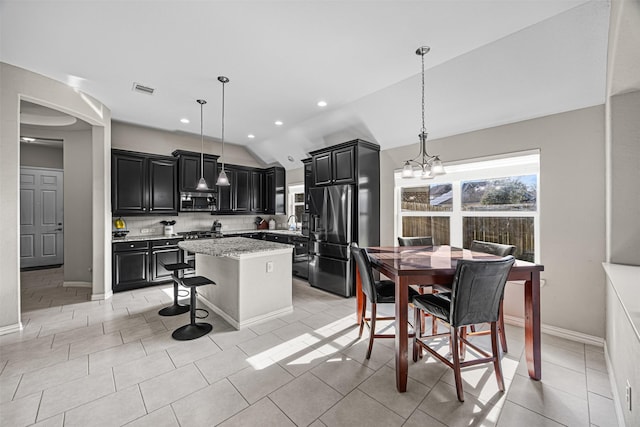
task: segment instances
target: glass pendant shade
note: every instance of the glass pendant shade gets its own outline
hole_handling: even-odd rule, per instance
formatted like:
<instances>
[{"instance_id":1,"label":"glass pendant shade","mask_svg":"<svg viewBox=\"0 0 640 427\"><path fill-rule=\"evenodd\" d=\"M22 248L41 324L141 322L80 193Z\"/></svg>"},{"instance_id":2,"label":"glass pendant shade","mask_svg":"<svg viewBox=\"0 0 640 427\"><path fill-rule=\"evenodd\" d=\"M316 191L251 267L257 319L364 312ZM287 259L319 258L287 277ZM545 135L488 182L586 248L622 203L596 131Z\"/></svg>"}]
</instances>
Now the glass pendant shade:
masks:
<instances>
[{"instance_id":1,"label":"glass pendant shade","mask_svg":"<svg viewBox=\"0 0 640 427\"><path fill-rule=\"evenodd\" d=\"M431 171L433 175L442 175L446 173L443 165L440 159L436 156L431 166Z\"/></svg>"},{"instance_id":2,"label":"glass pendant shade","mask_svg":"<svg viewBox=\"0 0 640 427\"><path fill-rule=\"evenodd\" d=\"M201 177L198 182L196 189L199 190L207 190L209 189L205 179L204 177Z\"/></svg>"},{"instance_id":3,"label":"glass pendant shade","mask_svg":"<svg viewBox=\"0 0 640 427\"><path fill-rule=\"evenodd\" d=\"M406 161L402 171L402 177L405 178L410 178L414 176L413 171L413 169L409 161Z\"/></svg>"},{"instance_id":4,"label":"glass pendant shade","mask_svg":"<svg viewBox=\"0 0 640 427\"><path fill-rule=\"evenodd\" d=\"M216 184L218 186L228 186L231 184L230 183L227 176L225 171L223 169L218 176L218 178Z\"/></svg>"}]
</instances>

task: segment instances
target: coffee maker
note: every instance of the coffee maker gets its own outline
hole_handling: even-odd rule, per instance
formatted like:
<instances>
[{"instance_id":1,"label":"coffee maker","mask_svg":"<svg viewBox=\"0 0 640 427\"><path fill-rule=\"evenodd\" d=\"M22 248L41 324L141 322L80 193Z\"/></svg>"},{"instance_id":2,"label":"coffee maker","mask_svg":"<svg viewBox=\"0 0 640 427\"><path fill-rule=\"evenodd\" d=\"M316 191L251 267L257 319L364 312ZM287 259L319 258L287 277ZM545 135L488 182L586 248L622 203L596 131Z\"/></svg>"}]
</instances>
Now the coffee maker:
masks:
<instances>
[{"instance_id":1,"label":"coffee maker","mask_svg":"<svg viewBox=\"0 0 640 427\"><path fill-rule=\"evenodd\" d=\"M214 234L218 235L222 233L222 223L217 220L215 220L212 225L211 230Z\"/></svg>"}]
</instances>

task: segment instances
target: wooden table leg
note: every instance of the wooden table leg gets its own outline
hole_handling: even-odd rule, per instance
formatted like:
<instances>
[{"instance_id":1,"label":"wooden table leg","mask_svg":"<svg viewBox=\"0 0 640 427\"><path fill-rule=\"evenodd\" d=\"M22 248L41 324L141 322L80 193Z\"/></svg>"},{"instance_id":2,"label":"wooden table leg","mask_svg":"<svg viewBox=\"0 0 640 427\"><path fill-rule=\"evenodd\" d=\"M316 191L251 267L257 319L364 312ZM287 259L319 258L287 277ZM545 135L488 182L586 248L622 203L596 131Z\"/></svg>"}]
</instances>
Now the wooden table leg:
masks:
<instances>
[{"instance_id":1,"label":"wooden table leg","mask_svg":"<svg viewBox=\"0 0 640 427\"><path fill-rule=\"evenodd\" d=\"M396 329L395 340L395 352L396 384L398 392L406 392L408 371L408 286L406 277L394 277L395 285L395 295L396 299L395 308L395 325Z\"/></svg>"},{"instance_id":2,"label":"wooden table leg","mask_svg":"<svg viewBox=\"0 0 640 427\"><path fill-rule=\"evenodd\" d=\"M540 275L538 271L531 272L531 280L526 280L525 285L525 349L528 371L531 378L537 380L541 380L541 341L540 318Z\"/></svg>"},{"instance_id":3,"label":"wooden table leg","mask_svg":"<svg viewBox=\"0 0 640 427\"><path fill-rule=\"evenodd\" d=\"M360 325L362 321L362 308L365 303L365 299L362 290L362 286L360 273L358 268L356 268L356 316L357 324Z\"/></svg>"}]
</instances>

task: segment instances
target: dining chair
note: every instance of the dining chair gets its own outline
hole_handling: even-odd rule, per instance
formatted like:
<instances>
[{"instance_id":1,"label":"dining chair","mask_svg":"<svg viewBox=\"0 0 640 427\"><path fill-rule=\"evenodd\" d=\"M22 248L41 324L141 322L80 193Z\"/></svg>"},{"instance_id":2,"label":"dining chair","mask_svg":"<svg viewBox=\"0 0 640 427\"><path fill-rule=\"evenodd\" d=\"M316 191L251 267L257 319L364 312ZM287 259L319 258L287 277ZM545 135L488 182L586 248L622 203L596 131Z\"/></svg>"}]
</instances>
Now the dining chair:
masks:
<instances>
[{"instance_id":1,"label":"dining chair","mask_svg":"<svg viewBox=\"0 0 640 427\"><path fill-rule=\"evenodd\" d=\"M481 260L465 259L458 261L451 291L420 295L413 298L416 316L420 316L420 311L426 312L449 324L449 332L422 336L420 322L417 323L413 346L413 360L417 361L423 348L436 358L453 369L458 400L464 403L464 397L461 374L461 368L482 363L493 363L499 390L504 392L504 383L501 366L497 334L497 326L500 304L509 272L515 261L513 255L502 258L490 260ZM491 344L491 354L468 341L467 326L485 322L490 324ZM451 361L429 345L431 339L447 337L450 343ZM476 351L481 358L464 361L467 346Z\"/></svg>"},{"instance_id":2,"label":"dining chair","mask_svg":"<svg viewBox=\"0 0 640 427\"><path fill-rule=\"evenodd\" d=\"M358 337L361 338L365 323L370 330L369 343L366 358L370 360L374 339L377 338L394 338L396 334L376 334L376 320L395 320L395 317L377 317L377 305L382 303L395 304L395 283L390 280L384 280L376 281L374 277L369 256L365 248L360 248L356 243L352 243L350 248L352 256L354 257L359 272L362 285L362 291L368 301L369 301L371 309L370 317L365 317L366 313L366 300L363 304L361 316L362 319L359 326L359 333ZM414 297L420 294L409 286L408 293L409 291L408 300L411 301Z\"/></svg>"},{"instance_id":3,"label":"dining chair","mask_svg":"<svg viewBox=\"0 0 640 427\"><path fill-rule=\"evenodd\" d=\"M421 237L398 237L399 246L433 246L433 238L430 236L425 236Z\"/></svg>"},{"instance_id":4,"label":"dining chair","mask_svg":"<svg viewBox=\"0 0 640 427\"><path fill-rule=\"evenodd\" d=\"M398 237L398 243L400 247L407 246L433 246L433 240L432 236L421 236L417 237ZM432 285L419 285L418 290L420 294L424 294L426 288L431 288L432 294L437 292L436 288ZM437 319L432 317L432 331L437 332ZM424 318L429 315L424 314L420 319L422 327L422 330L424 330Z\"/></svg>"},{"instance_id":5,"label":"dining chair","mask_svg":"<svg viewBox=\"0 0 640 427\"><path fill-rule=\"evenodd\" d=\"M473 240L469 249L474 252L481 252L503 257L510 255L515 255L516 250L516 246L483 241ZM498 330L501 347L504 353L508 352L504 323L503 308L503 298L500 302L498 326ZM470 327L472 332L476 333L476 325ZM479 333L489 334L491 332L487 330Z\"/></svg>"}]
</instances>

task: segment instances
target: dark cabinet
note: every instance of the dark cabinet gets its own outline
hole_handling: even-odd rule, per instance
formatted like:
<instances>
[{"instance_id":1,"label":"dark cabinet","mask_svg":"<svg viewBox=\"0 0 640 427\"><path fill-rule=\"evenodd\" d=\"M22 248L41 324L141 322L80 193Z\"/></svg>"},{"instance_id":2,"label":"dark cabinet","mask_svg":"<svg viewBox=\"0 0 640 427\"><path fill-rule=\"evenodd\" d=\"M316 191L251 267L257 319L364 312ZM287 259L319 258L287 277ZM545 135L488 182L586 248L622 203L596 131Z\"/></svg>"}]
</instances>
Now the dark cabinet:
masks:
<instances>
[{"instance_id":1,"label":"dark cabinet","mask_svg":"<svg viewBox=\"0 0 640 427\"><path fill-rule=\"evenodd\" d=\"M218 213L249 213L251 209L251 188L250 169L226 165L225 170L230 183L230 186L219 187L218 192Z\"/></svg>"},{"instance_id":2,"label":"dark cabinet","mask_svg":"<svg viewBox=\"0 0 640 427\"><path fill-rule=\"evenodd\" d=\"M265 174L266 214L286 214L285 195L285 172L283 168L279 167L273 167L266 170Z\"/></svg>"},{"instance_id":3,"label":"dark cabinet","mask_svg":"<svg viewBox=\"0 0 640 427\"><path fill-rule=\"evenodd\" d=\"M255 170L250 172L250 181L251 179L250 190L251 195L250 198L250 208L251 212L260 213L265 212L265 173L259 170Z\"/></svg>"},{"instance_id":4,"label":"dark cabinet","mask_svg":"<svg viewBox=\"0 0 640 427\"><path fill-rule=\"evenodd\" d=\"M250 212L251 199L250 182L251 184L250 171L245 169L239 169L235 171L235 177L234 182L230 185L234 187L235 197L235 205L234 212L242 212L246 213Z\"/></svg>"},{"instance_id":5,"label":"dark cabinet","mask_svg":"<svg viewBox=\"0 0 640 427\"><path fill-rule=\"evenodd\" d=\"M216 191L217 169L217 162L218 156L206 154L203 154L204 166L201 172L201 153L179 150L175 150L172 154L179 159L179 192L194 193L203 192L208 193ZM197 185L203 173L206 182L209 190L198 190Z\"/></svg>"},{"instance_id":6,"label":"dark cabinet","mask_svg":"<svg viewBox=\"0 0 640 427\"><path fill-rule=\"evenodd\" d=\"M304 187L305 201L304 210L307 214L309 210L309 200L310 194L309 190L313 185L313 175L312 158L302 160L304 167Z\"/></svg>"},{"instance_id":7,"label":"dark cabinet","mask_svg":"<svg viewBox=\"0 0 640 427\"><path fill-rule=\"evenodd\" d=\"M149 280L149 249L148 242L137 242L117 243L113 245L112 264L112 288L114 292L137 288L146 285Z\"/></svg>"},{"instance_id":8,"label":"dark cabinet","mask_svg":"<svg viewBox=\"0 0 640 427\"><path fill-rule=\"evenodd\" d=\"M146 158L140 155L114 152L112 156L112 212L116 215L142 214L146 213L146 187L147 165Z\"/></svg>"},{"instance_id":9,"label":"dark cabinet","mask_svg":"<svg viewBox=\"0 0 640 427\"><path fill-rule=\"evenodd\" d=\"M177 181L177 160L171 157L157 156L119 150L112 150L112 211L114 215L141 215L176 214L178 204Z\"/></svg>"},{"instance_id":10,"label":"dark cabinet","mask_svg":"<svg viewBox=\"0 0 640 427\"><path fill-rule=\"evenodd\" d=\"M175 214L177 211L178 200L177 185L177 162L172 158L158 159L151 158L147 160L148 164L149 179L148 180L148 196L149 214Z\"/></svg>"},{"instance_id":11,"label":"dark cabinet","mask_svg":"<svg viewBox=\"0 0 640 427\"><path fill-rule=\"evenodd\" d=\"M179 239L168 239L166 240L156 240L150 242L152 246L150 261L150 281L158 283L172 280L170 271L166 270L163 265L181 262L183 252L177 245Z\"/></svg>"},{"instance_id":12,"label":"dark cabinet","mask_svg":"<svg viewBox=\"0 0 640 427\"><path fill-rule=\"evenodd\" d=\"M355 172L356 168L355 159L355 146L347 146L338 148L328 151L315 154L312 158L312 167L313 185L316 186L340 184L349 184L355 182Z\"/></svg>"},{"instance_id":13,"label":"dark cabinet","mask_svg":"<svg viewBox=\"0 0 640 427\"><path fill-rule=\"evenodd\" d=\"M218 188L218 209L216 214L249 214L253 213L286 214L285 195L285 169L280 167L273 167L266 170L234 165L226 165L225 170L230 182L230 186Z\"/></svg>"},{"instance_id":14,"label":"dark cabinet","mask_svg":"<svg viewBox=\"0 0 640 427\"><path fill-rule=\"evenodd\" d=\"M112 290L116 292L139 288L171 281L171 273L164 268L163 264L182 262L183 258L183 252L177 245L181 239L162 239L158 240L125 242L114 243L112 251Z\"/></svg>"}]
</instances>

